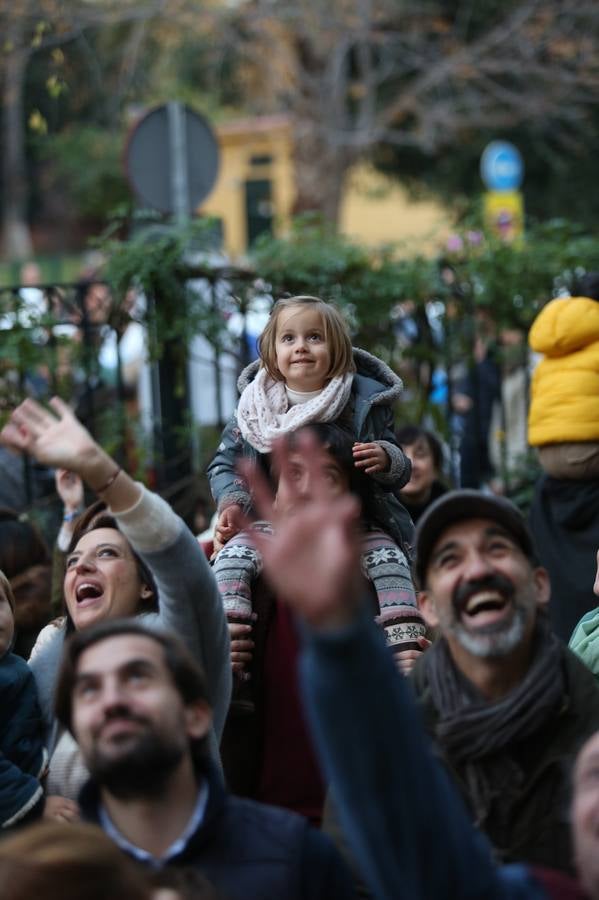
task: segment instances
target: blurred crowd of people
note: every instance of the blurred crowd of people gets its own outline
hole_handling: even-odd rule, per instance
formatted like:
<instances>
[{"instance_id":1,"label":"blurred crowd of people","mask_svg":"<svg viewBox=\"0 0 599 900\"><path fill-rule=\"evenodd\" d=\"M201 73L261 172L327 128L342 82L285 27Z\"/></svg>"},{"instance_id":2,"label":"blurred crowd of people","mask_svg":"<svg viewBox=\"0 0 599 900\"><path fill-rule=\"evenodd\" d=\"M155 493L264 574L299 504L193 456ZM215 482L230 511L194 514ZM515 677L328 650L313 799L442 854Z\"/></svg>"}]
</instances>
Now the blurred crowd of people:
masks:
<instances>
[{"instance_id":1,"label":"blurred crowd of people","mask_svg":"<svg viewBox=\"0 0 599 900\"><path fill-rule=\"evenodd\" d=\"M528 338L540 361L532 374L530 412L526 415L529 372L522 362L523 334L504 331L500 341L514 352L495 358L496 328L486 312L476 318L471 365L436 383L451 411L452 431L447 439L401 415L402 379L380 359L353 346L342 312L316 296L295 296L278 300L258 341L258 356L239 378L240 398L207 471L216 514L200 503L189 526L164 499L140 483L90 433L84 407L58 398L40 404L32 378L29 398L10 409L0 442L19 479L24 463L50 475L63 515L50 546L35 523L35 505L0 494L0 818L0 895L11 900L28 897L240 898L407 898L583 898L599 900L599 530L594 506L598 491L599 276L583 278L578 296L553 299L541 309ZM510 500L491 446L499 402L524 432L522 444L501 448L504 455L536 447L541 471L528 517ZM111 357L100 336L111 302L103 283L89 282L84 316L97 326L96 364ZM0 321L2 331L29 326L45 296L31 272L19 306ZM403 340L418 341L418 323L407 308L400 317Z\"/></svg>"}]
</instances>

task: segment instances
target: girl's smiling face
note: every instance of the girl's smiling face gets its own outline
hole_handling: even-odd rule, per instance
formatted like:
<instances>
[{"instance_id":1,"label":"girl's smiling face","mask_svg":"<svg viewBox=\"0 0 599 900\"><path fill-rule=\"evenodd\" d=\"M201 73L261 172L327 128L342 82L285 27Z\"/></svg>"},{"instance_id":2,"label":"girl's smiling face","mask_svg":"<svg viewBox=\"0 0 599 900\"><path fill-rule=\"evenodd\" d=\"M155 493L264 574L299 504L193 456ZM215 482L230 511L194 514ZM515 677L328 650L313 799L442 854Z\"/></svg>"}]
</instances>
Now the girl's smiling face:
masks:
<instances>
[{"instance_id":1,"label":"girl's smiling face","mask_svg":"<svg viewBox=\"0 0 599 900\"><path fill-rule=\"evenodd\" d=\"M299 304L280 311L278 318L276 332L276 358L277 366L285 382L290 389L302 392L309 392L322 389L326 384L330 368L330 354L324 331L324 323L319 312L309 306Z\"/></svg>"}]
</instances>

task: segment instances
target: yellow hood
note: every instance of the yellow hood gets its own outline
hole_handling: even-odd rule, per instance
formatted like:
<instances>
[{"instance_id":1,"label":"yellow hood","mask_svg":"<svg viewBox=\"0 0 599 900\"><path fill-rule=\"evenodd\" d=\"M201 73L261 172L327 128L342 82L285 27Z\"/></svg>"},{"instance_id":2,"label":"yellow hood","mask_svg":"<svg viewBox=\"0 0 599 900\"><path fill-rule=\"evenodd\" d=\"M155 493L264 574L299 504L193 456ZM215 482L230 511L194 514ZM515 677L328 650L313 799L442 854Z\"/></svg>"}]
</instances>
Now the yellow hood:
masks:
<instances>
[{"instance_id":1,"label":"yellow hood","mask_svg":"<svg viewBox=\"0 0 599 900\"><path fill-rule=\"evenodd\" d=\"M599 302L585 297L555 298L543 308L535 320L529 332L529 344L533 350L548 357L560 357L577 351L599 340Z\"/></svg>"},{"instance_id":2,"label":"yellow hood","mask_svg":"<svg viewBox=\"0 0 599 900\"><path fill-rule=\"evenodd\" d=\"M529 443L534 446L554 443L599 441L599 302L584 297L555 299L544 307L533 324L528 338L532 349L545 355L534 371L531 384L531 400L529 412Z\"/></svg>"}]
</instances>

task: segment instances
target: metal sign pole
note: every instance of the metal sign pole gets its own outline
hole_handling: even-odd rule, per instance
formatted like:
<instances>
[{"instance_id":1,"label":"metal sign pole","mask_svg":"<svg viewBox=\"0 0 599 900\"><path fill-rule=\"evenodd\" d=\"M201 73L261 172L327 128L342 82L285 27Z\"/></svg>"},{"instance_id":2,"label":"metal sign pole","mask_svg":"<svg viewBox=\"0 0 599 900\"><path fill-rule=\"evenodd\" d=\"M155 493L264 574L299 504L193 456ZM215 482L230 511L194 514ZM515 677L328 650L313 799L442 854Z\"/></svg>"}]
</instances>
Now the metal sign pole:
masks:
<instances>
[{"instance_id":1,"label":"metal sign pole","mask_svg":"<svg viewBox=\"0 0 599 900\"><path fill-rule=\"evenodd\" d=\"M187 152L188 148L187 143L185 112L184 107L179 102L171 101L167 103L167 112L170 167L170 183L172 199L172 208L175 220L179 225L184 223L190 218Z\"/></svg>"},{"instance_id":2,"label":"metal sign pole","mask_svg":"<svg viewBox=\"0 0 599 900\"><path fill-rule=\"evenodd\" d=\"M203 117L176 101L171 101L149 111L137 124L129 136L126 152L127 175L134 191L143 204L170 216L176 225L185 226L198 206L214 187L218 170L218 143L209 124ZM179 482L190 473L189 439L182 437L187 428L189 416L187 360L188 350L187 341L182 338L177 341L170 339L164 341L162 358L155 366L153 382L153 399L154 413L160 424L160 433L156 435L156 445L162 449L161 469L163 482ZM167 296L155 296L148 302L155 302L168 321L171 299Z\"/></svg>"}]
</instances>

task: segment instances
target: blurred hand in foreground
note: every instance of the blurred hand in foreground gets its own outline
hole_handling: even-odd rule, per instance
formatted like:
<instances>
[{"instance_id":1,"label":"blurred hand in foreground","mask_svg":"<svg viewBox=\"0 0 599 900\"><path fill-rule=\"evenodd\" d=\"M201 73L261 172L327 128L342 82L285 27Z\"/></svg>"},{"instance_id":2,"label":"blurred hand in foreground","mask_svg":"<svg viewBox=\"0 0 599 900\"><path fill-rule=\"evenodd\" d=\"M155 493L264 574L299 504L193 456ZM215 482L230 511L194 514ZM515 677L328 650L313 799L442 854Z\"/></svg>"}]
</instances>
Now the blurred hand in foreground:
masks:
<instances>
[{"instance_id":1,"label":"blurred hand in foreground","mask_svg":"<svg viewBox=\"0 0 599 900\"><path fill-rule=\"evenodd\" d=\"M273 523L273 535L267 537L255 531L252 537L262 557L264 573L279 597L288 603L308 624L317 629L336 628L351 620L362 593L363 583L360 571L360 550L358 525L360 509L357 499L346 492L331 498L327 472L328 458L326 452L307 428L295 439L293 447L284 439L273 445L272 454L273 465L279 476L279 494L284 481L286 504L276 503L272 491L262 473L250 463L243 461L241 472L248 482L259 518Z\"/></svg>"}]
</instances>

